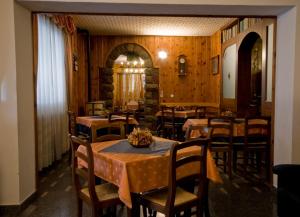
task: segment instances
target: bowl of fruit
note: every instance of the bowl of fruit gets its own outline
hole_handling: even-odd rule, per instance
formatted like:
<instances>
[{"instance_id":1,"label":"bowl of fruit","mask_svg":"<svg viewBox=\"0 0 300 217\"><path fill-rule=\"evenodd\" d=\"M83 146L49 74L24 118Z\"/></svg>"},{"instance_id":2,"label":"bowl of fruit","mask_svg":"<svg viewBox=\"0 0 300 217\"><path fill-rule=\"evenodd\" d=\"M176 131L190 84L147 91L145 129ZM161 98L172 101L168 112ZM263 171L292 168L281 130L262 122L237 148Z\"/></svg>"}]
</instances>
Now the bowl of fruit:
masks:
<instances>
[{"instance_id":1,"label":"bowl of fruit","mask_svg":"<svg viewBox=\"0 0 300 217\"><path fill-rule=\"evenodd\" d=\"M142 148L149 147L152 143L153 142L152 135L149 129L145 128L144 129L142 128L136 127L138 128L134 128L132 132L128 135L128 140L131 145L137 148Z\"/></svg>"}]
</instances>

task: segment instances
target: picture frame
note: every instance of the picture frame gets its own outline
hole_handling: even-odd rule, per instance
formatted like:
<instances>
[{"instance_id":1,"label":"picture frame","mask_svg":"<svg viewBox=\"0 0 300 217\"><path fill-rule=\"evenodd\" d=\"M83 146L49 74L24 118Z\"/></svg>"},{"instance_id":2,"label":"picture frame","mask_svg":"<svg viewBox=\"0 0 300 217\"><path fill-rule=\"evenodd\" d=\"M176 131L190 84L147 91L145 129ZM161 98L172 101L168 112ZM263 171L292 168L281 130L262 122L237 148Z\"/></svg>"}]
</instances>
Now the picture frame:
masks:
<instances>
[{"instance_id":1,"label":"picture frame","mask_svg":"<svg viewBox=\"0 0 300 217\"><path fill-rule=\"evenodd\" d=\"M219 55L215 55L217 56L212 57L211 62L212 66L211 64L212 70L212 74L215 75L219 73Z\"/></svg>"}]
</instances>

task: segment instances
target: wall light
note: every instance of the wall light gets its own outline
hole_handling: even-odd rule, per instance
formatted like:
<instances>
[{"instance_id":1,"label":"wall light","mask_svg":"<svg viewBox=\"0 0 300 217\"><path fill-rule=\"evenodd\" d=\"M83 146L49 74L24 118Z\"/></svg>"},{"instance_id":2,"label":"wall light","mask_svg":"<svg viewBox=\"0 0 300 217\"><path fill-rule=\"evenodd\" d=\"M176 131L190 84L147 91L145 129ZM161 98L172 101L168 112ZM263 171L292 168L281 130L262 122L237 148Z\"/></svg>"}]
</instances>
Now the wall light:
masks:
<instances>
[{"instance_id":1,"label":"wall light","mask_svg":"<svg viewBox=\"0 0 300 217\"><path fill-rule=\"evenodd\" d=\"M167 57L167 53L164 51L159 51L158 53L158 57L161 59L166 59Z\"/></svg>"}]
</instances>

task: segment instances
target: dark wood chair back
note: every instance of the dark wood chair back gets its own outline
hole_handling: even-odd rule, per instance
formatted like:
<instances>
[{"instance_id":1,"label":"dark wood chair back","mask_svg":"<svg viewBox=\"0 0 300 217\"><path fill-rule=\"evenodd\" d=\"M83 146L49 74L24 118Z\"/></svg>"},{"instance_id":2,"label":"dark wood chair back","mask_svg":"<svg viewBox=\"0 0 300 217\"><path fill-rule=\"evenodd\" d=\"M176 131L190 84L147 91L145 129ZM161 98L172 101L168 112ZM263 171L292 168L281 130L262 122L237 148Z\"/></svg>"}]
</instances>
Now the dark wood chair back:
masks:
<instances>
[{"instance_id":1,"label":"dark wood chair back","mask_svg":"<svg viewBox=\"0 0 300 217\"><path fill-rule=\"evenodd\" d=\"M259 116L255 117L246 117L245 122L245 139L244 141L246 146L263 146L270 145L271 123L271 119L270 117L262 116Z\"/></svg>"},{"instance_id":2,"label":"dark wood chair back","mask_svg":"<svg viewBox=\"0 0 300 217\"><path fill-rule=\"evenodd\" d=\"M100 201L99 200L96 193L95 188L94 165L94 161L92 149L90 144L87 140L83 140L75 136L70 135L71 146L72 150L72 168L73 180L75 187L76 193L79 198L85 198L85 200L90 202L91 203L95 204ZM87 182L90 198L86 197L82 192L81 189L85 187L86 186L82 186ZM79 160L83 161L87 166L87 170L86 168L80 168L78 165L78 160ZM85 149L86 154L82 154L84 153L78 151L78 148L81 144Z\"/></svg>"},{"instance_id":3,"label":"dark wood chair back","mask_svg":"<svg viewBox=\"0 0 300 217\"><path fill-rule=\"evenodd\" d=\"M176 194L176 189L180 184L183 180L193 180L198 185L196 194L198 198L191 204L186 204L187 208L192 205L192 206L196 204L199 205L205 201L205 197L207 193L207 181L208 183L207 176L207 150L209 139L196 139L198 140L193 140L181 143L177 143L173 145L170 151L170 166L168 190L168 197L166 205L166 209L168 214L173 213L175 209L175 203L174 205ZM181 178L183 179L178 179L176 176L178 168L191 163L195 163L199 164L201 168L198 172L187 177ZM199 153L186 156L180 158L177 152L193 146L197 146L200 147ZM172 215L166 215L169 216L174 216ZM201 208L201 212L203 211Z\"/></svg>"},{"instance_id":4,"label":"dark wood chair back","mask_svg":"<svg viewBox=\"0 0 300 217\"><path fill-rule=\"evenodd\" d=\"M245 157L244 162L244 167L246 171L248 165L249 153L252 152L256 153L256 163L257 171L259 172L261 171L263 160L265 167L265 178L268 183L271 175L270 172L271 171L270 164L271 166L270 158L271 152L270 154L271 134L271 118L264 116L259 116L255 117L246 117L245 122L245 130L244 145L245 143L244 152ZM261 153L264 153L264 158L261 158Z\"/></svg>"},{"instance_id":5,"label":"dark wood chair back","mask_svg":"<svg viewBox=\"0 0 300 217\"><path fill-rule=\"evenodd\" d=\"M171 130L171 135L168 135L172 137L169 138L174 138L175 136L176 129L175 122L175 107L161 106L161 126L163 133L164 137L168 136L167 135L166 135L169 130Z\"/></svg>"},{"instance_id":6,"label":"dark wood chair back","mask_svg":"<svg viewBox=\"0 0 300 217\"><path fill-rule=\"evenodd\" d=\"M75 188L77 198L77 216L80 217L82 216L82 201L86 202L91 208L91 217L102 216L103 214L102 212L104 208L111 206L115 206L122 203L118 196L118 189L115 185L108 183L101 184L99 185L95 185L94 166L94 158L92 149L91 145L87 140L83 140L78 137L69 135L71 143L72 151L72 169L73 181ZM78 166L80 160L85 166ZM80 151L78 150L79 146L81 147Z\"/></svg>"},{"instance_id":7,"label":"dark wood chair back","mask_svg":"<svg viewBox=\"0 0 300 217\"><path fill-rule=\"evenodd\" d=\"M71 111L68 111L68 125L69 133L73 135L77 135L76 128L76 116L75 112Z\"/></svg>"},{"instance_id":8,"label":"dark wood chair back","mask_svg":"<svg viewBox=\"0 0 300 217\"><path fill-rule=\"evenodd\" d=\"M232 143L233 129L233 122L232 118L228 117L209 117L208 120L208 127L212 128L211 129L211 143L215 143L217 144L220 140L223 142Z\"/></svg>"},{"instance_id":9,"label":"dark wood chair back","mask_svg":"<svg viewBox=\"0 0 300 217\"><path fill-rule=\"evenodd\" d=\"M115 121L117 122L109 122L111 123L101 125L92 129L93 130L92 135L92 142L98 142L114 140L125 139L125 122L119 121Z\"/></svg>"},{"instance_id":10,"label":"dark wood chair back","mask_svg":"<svg viewBox=\"0 0 300 217\"><path fill-rule=\"evenodd\" d=\"M206 107L204 106L196 106L195 109L195 117L199 119L207 117L206 116Z\"/></svg>"},{"instance_id":11,"label":"dark wood chair back","mask_svg":"<svg viewBox=\"0 0 300 217\"><path fill-rule=\"evenodd\" d=\"M125 135L128 135L130 133L129 130L129 118L133 118L137 120L139 119L138 116L138 112L132 111L116 111L114 112L110 112L108 116L108 119L110 123L117 122L123 122L125 126Z\"/></svg>"},{"instance_id":12,"label":"dark wood chair back","mask_svg":"<svg viewBox=\"0 0 300 217\"><path fill-rule=\"evenodd\" d=\"M217 166L220 158L218 153L222 153L223 155L222 160L223 158L224 173L228 172L228 175L231 180L232 176L232 157L233 153L232 149L233 137L233 122L232 118L228 117L209 117L208 120L208 126L211 127L211 141L209 145L209 149L213 152L215 153L215 158Z\"/></svg>"},{"instance_id":13,"label":"dark wood chair back","mask_svg":"<svg viewBox=\"0 0 300 217\"><path fill-rule=\"evenodd\" d=\"M219 112L219 108L211 106L206 106L205 111L205 115L207 118L211 117L215 117L219 116L220 110Z\"/></svg>"}]
</instances>

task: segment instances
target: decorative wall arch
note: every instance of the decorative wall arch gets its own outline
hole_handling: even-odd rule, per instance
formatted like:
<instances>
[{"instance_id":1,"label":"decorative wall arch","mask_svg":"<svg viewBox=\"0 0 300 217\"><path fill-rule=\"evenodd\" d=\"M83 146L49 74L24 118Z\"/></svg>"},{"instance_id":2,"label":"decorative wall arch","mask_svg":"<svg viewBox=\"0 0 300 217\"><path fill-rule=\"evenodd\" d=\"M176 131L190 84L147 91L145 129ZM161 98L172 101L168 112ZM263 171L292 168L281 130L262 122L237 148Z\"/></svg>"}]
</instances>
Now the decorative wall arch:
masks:
<instances>
[{"instance_id":1,"label":"decorative wall arch","mask_svg":"<svg viewBox=\"0 0 300 217\"><path fill-rule=\"evenodd\" d=\"M260 38L262 44L262 38L259 33L253 31L248 33L242 40L238 49L238 62L237 95L237 112L239 116L244 116L247 114L253 114L257 115L260 113L261 97L262 70L261 59L260 66L260 73L257 79L260 79L260 84L259 89L260 95L257 95L255 99L253 97L253 93L251 93L251 83L253 79L252 70L251 68L252 64L252 55L251 51L258 39ZM262 45L261 43L260 51L262 56Z\"/></svg>"},{"instance_id":2,"label":"decorative wall arch","mask_svg":"<svg viewBox=\"0 0 300 217\"><path fill-rule=\"evenodd\" d=\"M125 55L130 52L132 52L141 57L144 61L145 72L146 76L145 91L144 110L145 116L145 125L148 127L153 129L156 122L155 114L158 110L159 104L159 70L153 67L153 62L151 56L147 50L139 44L133 43L124 43L113 48L107 57L105 64L105 68L100 69L100 83L101 99L106 101L107 108L111 109L113 105L113 93L114 89L113 82L113 66L116 59L121 55Z\"/></svg>"},{"instance_id":3,"label":"decorative wall arch","mask_svg":"<svg viewBox=\"0 0 300 217\"><path fill-rule=\"evenodd\" d=\"M151 56L145 48L138 44L134 43L126 43L119 45L112 49L110 53L107 57L105 67L108 68L112 68L115 60L117 59L119 55L123 54L124 55L129 52L132 52L136 54L141 57L144 61L144 66L147 68L153 68L153 64Z\"/></svg>"}]
</instances>

